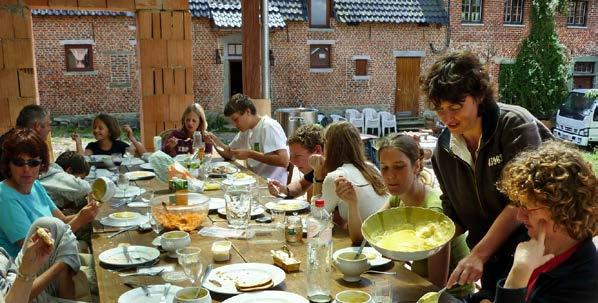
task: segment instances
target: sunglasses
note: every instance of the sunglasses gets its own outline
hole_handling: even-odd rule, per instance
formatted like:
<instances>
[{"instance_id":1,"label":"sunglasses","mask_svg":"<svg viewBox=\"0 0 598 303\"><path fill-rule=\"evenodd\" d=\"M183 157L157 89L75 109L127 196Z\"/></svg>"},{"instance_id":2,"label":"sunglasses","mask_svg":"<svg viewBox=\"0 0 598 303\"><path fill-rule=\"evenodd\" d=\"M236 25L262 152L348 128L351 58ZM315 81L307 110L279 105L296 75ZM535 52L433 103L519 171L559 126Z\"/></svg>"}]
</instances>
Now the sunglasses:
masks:
<instances>
[{"instance_id":1,"label":"sunglasses","mask_svg":"<svg viewBox=\"0 0 598 303\"><path fill-rule=\"evenodd\" d=\"M26 165L30 167L37 167L41 165L42 161L41 159L32 159L26 160L20 159L16 158L18 159L11 159L10 162L14 165L18 167L23 167Z\"/></svg>"}]
</instances>

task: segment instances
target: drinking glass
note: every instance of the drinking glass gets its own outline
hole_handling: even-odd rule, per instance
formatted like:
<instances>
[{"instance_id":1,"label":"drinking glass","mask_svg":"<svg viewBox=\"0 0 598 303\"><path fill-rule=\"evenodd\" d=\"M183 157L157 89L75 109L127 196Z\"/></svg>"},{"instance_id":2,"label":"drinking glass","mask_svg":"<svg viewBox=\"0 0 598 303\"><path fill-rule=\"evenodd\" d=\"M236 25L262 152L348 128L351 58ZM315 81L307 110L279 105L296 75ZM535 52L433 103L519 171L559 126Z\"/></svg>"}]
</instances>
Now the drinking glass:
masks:
<instances>
[{"instance_id":1,"label":"drinking glass","mask_svg":"<svg viewBox=\"0 0 598 303\"><path fill-rule=\"evenodd\" d=\"M391 284L388 278L384 278L386 279L374 281L374 285L373 302L376 303L391 303L393 298L392 295L392 291Z\"/></svg>"},{"instance_id":2,"label":"drinking glass","mask_svg":"<svg viewBox=\"0 0 598 303\"><path fill-rule=\"evenodd\" d=\"M197 247L187 247L185 248L181 248L176 250L178 258L178 262L181 266L185 274L190 281L192 286L197 282L199 282L199 278L201 274L202 270L202 265L200 261L200 257L201 249Z\"/></svg>"},{"instance_id":3,"label":"drinking glass","mask_svg":"<svg viewBox=\"0 0 598 303\"><path fill-rule=\"evenodd\" d=\"M127 195L127 191L129 187L129 180L125 174L119 174L117 181L117 185L119 189L123 191L123 197L126 197Z\"/></svg>"},{"instance_id":4,"label":"drinking glass","mask_svg":"<svg viewBox=\"0 0 598 303\"><path fill-rule=\"evenodd\" d=\"M113 162L115 166L120 166L122 162L122 154L118 153L114 153L110 155L112 156L111 157L112 161Z\"/></svg>"},{"instance_id":5,"label":"drinking glass","mask_svg":"<svg viewBox=\"0 0 598 303\"><path fill-rule=\"evenodd\" d=\"M286 224L286 213L284 210L276 209L270 209L270 212L274 226L275 231L274 234L274 239L278 242L285 242Z\"/></svg>"},{"instance_id":6,"label":"drinking glass","mask_svg":"<svg viewBox=\"0 0 598 303\"><path fill-rule=\"evenodd\" d=\"M225 206L228 225L230 228L243 229L247 228L251 215L252 204L253 196L249 187L247 186L234 186L228 186L225 192L224 199L225 197Z\"/></svg>"}]
</instances>

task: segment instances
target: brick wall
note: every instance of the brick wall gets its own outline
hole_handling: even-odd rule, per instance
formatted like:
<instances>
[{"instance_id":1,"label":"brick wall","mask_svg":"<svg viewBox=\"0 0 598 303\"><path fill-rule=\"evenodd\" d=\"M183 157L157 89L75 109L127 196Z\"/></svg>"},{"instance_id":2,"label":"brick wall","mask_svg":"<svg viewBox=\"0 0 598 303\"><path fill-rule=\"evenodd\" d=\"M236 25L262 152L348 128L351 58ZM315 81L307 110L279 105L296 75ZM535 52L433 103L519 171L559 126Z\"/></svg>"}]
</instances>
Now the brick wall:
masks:
<instances>
[{"instance_id":1,"label":"brick wall","mask_svg":"<svg viewBox=\"0 0 598 303\"><path fill-rule=\"evenodd\" d=\"M135 40L136 30L128 28L135 25L135 18L123 16L33 16L33 28L35 48L35 53L41 105L48 107L54 115L126 112L137 112L139 107L139 89L135 46L130 45L129 40ZM93 50L94 72L89 72L76 74L66 72L64 46L60 45L60 40L94 40Z\"/></svg>"}]
</instances>

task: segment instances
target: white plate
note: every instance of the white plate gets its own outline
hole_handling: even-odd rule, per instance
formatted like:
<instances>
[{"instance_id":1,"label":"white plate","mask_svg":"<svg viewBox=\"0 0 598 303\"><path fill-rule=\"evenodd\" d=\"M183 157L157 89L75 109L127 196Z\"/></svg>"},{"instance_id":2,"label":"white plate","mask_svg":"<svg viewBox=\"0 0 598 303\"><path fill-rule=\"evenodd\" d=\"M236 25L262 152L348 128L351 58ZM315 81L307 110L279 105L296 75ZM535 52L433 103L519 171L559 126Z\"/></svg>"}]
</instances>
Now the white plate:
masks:
<instances>
[{"instance_id":1,"label":"white plate","mask_svg":"<svg viewBox=\"0 0 598 303\"><path fill-rule=\"evenodd\" d=\"M146 208L150 205L146 202L138 201L136 201L127 203L128 208L129 207L136 208Z\"/></svg>"},{"instance_id":2,"label":"white plate","mask_svg":"<svg viewBox=\"0 0 598 303\"><path fill-rule=\"evenodd\" d=\"M392 262L392 260L385 258L377 251L371 247L364 247L363 252L368 258L368 262L369 262L371 266L380 266ZM339 249L333 253L333 259L336 259L341 253L348 252L356 252L360 247L346 247L348 248Z\"/></svg>"},{"instance_id":3,"label":"white plate","mask_svg":"<svg viewBox=\"0 0 598 303\"><path fill-rule=\"evenodd\" d=\"M130 181L141 180L146 179L150 179L154 177L155 177L155 173L150 171L131 171L133 172L128 172L124 174Z\"/></svg>"},{"instance_id":4,"label":"white plate","mask_svg":"<svg viewBox=\"0 0 598 303\"><path fill-rule=\"evenodd\" d=\"M131 198L138 195L142 194L146 192L146 189L135 186L128 186L126 190L126 191L118 187L116 189L116 194L112 197L118 199L125 198Z\"/></svg>"},{"instance_id":5,"label":"white plate","mask_svg":"<svg viewBox=\"0 0 598 303\"><path fill-rule=\"evenodd\" d=\"M124 211L120 212L116 212L112 213L108 216L111 220L118 221L132 221L137 219L141 216L140 214L136 212L131 212Z\"/></svg>"},{"instance_id":6,"label":"white plate","mask_svg":"<svg viewBox=\"0 0 598 303\"><path fill-rule=\"evenodd\" d=\"M155 246L161 246L161 237L160 235L158 236L152 240L151 244Z\"/></svg>"},{"instance_id":7,"label":"white plate","mask_svg":"<svg viewBox=\"0 0 598 303\"><path fill-rule=\"evenodd\" d=\"M116 247L105 251L100 254L98 258L102 262L109 265L118 266L122 266L137 265L144 264L156 259L160 256L159 250L153 247L141 246L128 246L128 252L132 259L132 262L128 262L122 247ZM134 259L139 258L141 259Z\"/></svg>"},{"instance_id":8,"label":"white plate","mask_svg":"<svg viewBox=\"0 0 598 303\"><path fill-rule=\"evenodd\" d=\"M281 199L275 202L269 202L265 204L266 209L271 209L283 211L288 212L299 211L307 208L311 205L306 201L304 200L294 199Z\"/></svg>"},{"instance_id":9,"label":"white plate","mask_svg":"<svg viewBox=\"0 0 598 303\"><path fill-rule=\"evenodd\" d=\"M228 174L236 173L239 172L239 168L235 166L235 165L228 162L216 162L211 164L212 169L210 171L210 175L215 176L225 176ZM219 167L226 167L229 172L227 173L219 173L214 171L214 170Z\"/></svg>"},{"instance_id":10,"label":"white plate","mask_svg":"<svg viewBox=\"0 0 598 303\"><path fill-rule=\"evenodd\" d=\"M234 185L247 185L252 184L257 182L257 180L252 176L250 175L246 175L248 176L240 179L231 178L227 178L223 180L222 179L222 184L229 186ZM231 175L230 175L228 176L233 176Z\"/></svg>"},{"instance_id":11,"label":"white plate","mask_svg":"<svg viewBox=\"0 0 598 303\"><path fill-rule=\"evenodd\" d=\"M150 163L143 163L145 164L141 164L140 167L141 169L145 170L152 171L154 170Z\"/></svg>"},{"instance_id":12,"label":"white plate","mask_svg":"<svg viewBox=\"0 0 598 303\"><path fill-rule=\"evenodd\" d=\"M219 267L212 270L203 285L207 289L214 292L226 294L238 294L242 293L238 291L235 286L235 281L238 279L243 279L252 275L259 274L269 274L272 279L274 288L285 280L285 272L280 268L270 264L260 263L239 263ZM214 285L210 280L215 280L219 282L221 286Z\"/></svg>"},{"instance_id":13,"label":"white plate","mask_svg":"<svg viewBox=\"0 0 598 303\"><path fill-rule=\"evenodd\" d=\"M149 221L147 216L145 215L139 215L138 217L133 220L122 220L124 219L115 220L109 217L104 217L99 220L100 223L107 226L118 227L124 227L143 224L148 222Z\"/></svg>"},{"instance_id":14,"label":"white plate","mask_svg":"<svg viewBox=\"0 0 598 303\"><path fill-rule=\"evenodd\" d=\"M265 210L261 205L260 207L259 205L254 208L253 208L251 212L251 216L257 216L262 214L266 211ZM216 211L221 215L222 215L226 217L226 211L225 207L221 207L223 208L220 208Z\"/></svg>"},{"instance_id":15,"label":"white plate","mask_svg":"<svg viewBox=\"0 0 598 303\"><path fill-rule=\"evenodd\" d=\"M209 209L211 210L215 210L226 207L225 206L225 201L223 198L219 198L211 197L209 203Z\"/></svg>"},{"instance_id":16,"label":"white plate","mask_svg":"<svg viewBox=\"0 0 598 303\"><path fill-rule=\"evenodd\" d=\"M88 155L90 156L85 156L85 159L89 162L103 162L104 160L111 159L111 156L109 155Z\"/></svg>"},{"instance_id":17,"label":"white plate","mask_svg":"<svg viewBox=\"0 0 598 303\"><path fill-rule=\"evenodd\" d=\"M283 291L261 291L259 292L250 293L246 293L239 295L235 296L222 302L225 303L252 303L256 302L265 303L310 303L307 299L297 294L289 292Z\"/></svg>"},{"instance_id":18,"label":"white plate","mask_svg":"<svg viewBox=\"0 0 598 303\"><path fill-rule=\"evenodd\" d=\"M164 289L164 285L149 285L148 288L150 295L149 297L145 295L144 291L139 287L128 291L121 295L118 300L118 303L159 303L163 295ZM174 296L177 294L175 293L183 288L175 285L171 285L166 298L165 302L173 302Z\"/></svg>"},{"instance_id":19,"label":"white plate","mask_svg":"<svg viewBox=\"0 0 598 303\"><path fill-rule=\"evenodd\" d=\"M132 158L123 158L121 165L129 166L140 165L146 163L143 159L135 157L130 157Z\"/></svg>"}]
</instances>

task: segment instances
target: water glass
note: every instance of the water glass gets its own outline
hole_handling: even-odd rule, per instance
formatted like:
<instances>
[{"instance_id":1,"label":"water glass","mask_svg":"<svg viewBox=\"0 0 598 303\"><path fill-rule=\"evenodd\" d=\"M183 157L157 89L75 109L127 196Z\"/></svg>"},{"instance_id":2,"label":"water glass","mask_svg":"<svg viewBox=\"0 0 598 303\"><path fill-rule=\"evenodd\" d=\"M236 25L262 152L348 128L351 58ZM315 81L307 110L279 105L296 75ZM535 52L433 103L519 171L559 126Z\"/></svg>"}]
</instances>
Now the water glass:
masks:
<instances>
[{"instance_id":1,"label":"water glass","mask_svg":"<svg viewBox=\"0 0 598 303\"><path fill-rule=\"evenodd\" d=\"M273 237L274 235L274 239L278 242L285 242L286 224L286 213L284 210L280 210L270 209L270 212L274 226L275 231Z\"/></svg>"},{"instance_id":2,"label":"water glass","mask_svg":"<svg viewBox=\"0 0 598 303\"><path fill-rule=\"evenodd\" d=\"M224 195L225 201L225 206L228 225L230 228L243 229L247 228L251 215L252 204L253 196L248 186L228 186Z\"/></svg>"},{"instance_id":3,"label":"water glass","mask_svg":"<svg viewBox=\"0 0 598 303\"><path fill-rule=\"evenodd\" d=\"M374 285L373 300L374 303L389 303L393 302L391 283L388 278L384 278L386 279L374 281Z\"/></svg>"},{"instance_id":4,"label":"water glass","mask_svg":"<svg viewBox=\"0 0 598 303\"><path fill-rule=\"evenodd\" d=\"M178 262L181 266L185 274L190 281L192 286L198 281L202 271L202 265L200 259L201 249L197 247L187 247L175 250L178 257Z\"/></svg>"},{"instance_id":5,"label":"water glass","mask_svg":"<svg viewBox=\"0 0 598 303\"><path fill-rule=\"evenodd\" d=\"M120 166L122 162L122 154L118 153L114 153L110 155L112 156L111 157L112 161L115 166Z\"/></svg>"}]
</instances>

